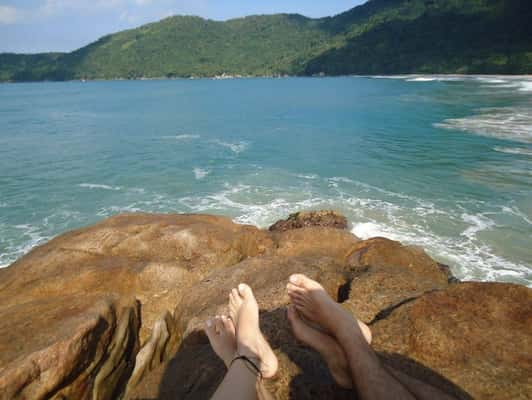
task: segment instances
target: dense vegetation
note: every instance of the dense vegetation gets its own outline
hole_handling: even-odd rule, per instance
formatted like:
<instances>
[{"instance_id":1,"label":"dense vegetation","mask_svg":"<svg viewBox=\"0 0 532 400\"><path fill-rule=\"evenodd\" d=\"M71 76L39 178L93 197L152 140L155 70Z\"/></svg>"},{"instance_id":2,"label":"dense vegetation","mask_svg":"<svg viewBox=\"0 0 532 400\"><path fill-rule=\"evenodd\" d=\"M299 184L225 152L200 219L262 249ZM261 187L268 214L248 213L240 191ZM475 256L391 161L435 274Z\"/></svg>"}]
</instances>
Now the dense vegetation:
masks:
<instances>
[{"instance_id":1,"label":"dense vegetation","mask_svg":"<svg viewBox=\"0 0 532 400\"><path fill-rule=\"evenodd\" d=\"M266 16L253 16L220 22L194 17L175 16L134 29L106 36L87 46L70 53L54 53L30 55L0 54L0 81L11 81L116 78L213 76L223 74L255 76L262 75L365 74L412 73L532 73L532 2L525 0L370 0L365 4L333 17L311 19L298 15L281 14Z\"/></svg>"}]
</instances>

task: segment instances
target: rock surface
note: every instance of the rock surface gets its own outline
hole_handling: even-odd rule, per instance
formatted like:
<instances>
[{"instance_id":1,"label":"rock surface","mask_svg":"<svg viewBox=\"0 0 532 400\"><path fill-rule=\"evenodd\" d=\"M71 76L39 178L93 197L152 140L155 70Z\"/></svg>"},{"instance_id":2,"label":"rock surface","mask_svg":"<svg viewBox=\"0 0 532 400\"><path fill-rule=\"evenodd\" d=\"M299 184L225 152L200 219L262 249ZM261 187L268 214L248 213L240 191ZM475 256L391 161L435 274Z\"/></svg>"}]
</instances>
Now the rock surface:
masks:
<instances>
[{"instance_id":1,"label":"rock surface","mask_svg":"<svg viewBox=\"0 0 532 400\"><path fill-rule=\"evenodd\" d=\"M439 373L475 398L526 399L532 394L532 290L522 286L498 283L461 283L423 296L395 310L386 318L373 325L374 345L376 349L404 359L413 361Z\"/></svg>"},{"instance_id":2,"label":"rock surface","mask_svg":"<svg viewBox=\"0 0 532 400\"><path fill-rule=\"evenodd\" d=\"M131 214L115 216L93 226L64 234L31 252L6 269L0 269L0 399L113 399L121 397L132 399L204 399L210 396L224 375L224 367L212 351L201 327L206 317L227 312L227 296L231 288L244 281L254 288L261 310L261 326L280 361L280 372L266 386L276 399L353 399L353 392L337 388L318 354L294 340L284 311L289 301L284 288L289 274L300 271L319 281L345 308L372 326L375 347L385 362L462 398L516 399L532 397L532 289L509 284L479 283L455 283L446 270L420 249L382 238L361 241L346 230L347 220L336 212L297 213L265 230L233 223L227 218L203 215L165 215Z\"/></svg>"},{"instance_id":3,"label":"rock surface","mask_svg":"<svg viewBox=\"0 0 532 400\"><path fill-rule=\"evenodd\" d=\"M321 211L299 212L290 215L287 219L278 221L269 228L270 231L283 231L312 226L331 227L329 228L346 229L347 227L347 219L342 215L334 211L328 210L323 210Z\"/></svg>"}]
</instances>

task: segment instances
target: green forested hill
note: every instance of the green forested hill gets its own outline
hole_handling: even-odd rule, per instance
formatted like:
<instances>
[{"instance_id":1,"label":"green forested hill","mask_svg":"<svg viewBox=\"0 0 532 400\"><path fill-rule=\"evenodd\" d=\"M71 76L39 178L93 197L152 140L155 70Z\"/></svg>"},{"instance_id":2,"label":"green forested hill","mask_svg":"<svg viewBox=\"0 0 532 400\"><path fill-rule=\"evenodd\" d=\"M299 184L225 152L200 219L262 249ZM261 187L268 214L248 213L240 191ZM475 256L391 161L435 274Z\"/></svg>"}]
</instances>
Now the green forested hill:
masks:
<instances>
[{"instance_id":1,"label":"green forested hill","mask_svg":"<svg viewBox=\"0 0 532 400\"><path fill-rule=\"evenodd\" d=\"M220 22L194 17L175 16L134 29L106 36L87 46L73 52L30 55L0 54L0 81L10 81L114 78L214 76L224 73L235 75L311 75L321 73L329 74L442 73L532 73L532 0L370 0L365 4L333 17L311 19L298 15L283 14L263 16L253 16Z\"/></svg>"}]
</instances>

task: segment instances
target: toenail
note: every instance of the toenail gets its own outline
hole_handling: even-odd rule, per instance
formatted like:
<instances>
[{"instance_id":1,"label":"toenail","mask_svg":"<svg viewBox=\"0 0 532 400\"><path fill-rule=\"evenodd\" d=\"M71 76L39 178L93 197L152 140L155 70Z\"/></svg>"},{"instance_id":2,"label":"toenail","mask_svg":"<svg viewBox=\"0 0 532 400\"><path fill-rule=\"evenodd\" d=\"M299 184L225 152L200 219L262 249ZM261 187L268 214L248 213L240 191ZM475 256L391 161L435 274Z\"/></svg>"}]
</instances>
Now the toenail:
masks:
<instances>
[{"instance_id":1,"label":"toenail","mask_svg":"<svg viewBox=\"0 0 532 400\"><path fill-rule=\"evenodd\" d=\"M212 321L210 319L206 321L206 325L209 327L213 326L212 325Z\"/></svg>"}]
</instances>

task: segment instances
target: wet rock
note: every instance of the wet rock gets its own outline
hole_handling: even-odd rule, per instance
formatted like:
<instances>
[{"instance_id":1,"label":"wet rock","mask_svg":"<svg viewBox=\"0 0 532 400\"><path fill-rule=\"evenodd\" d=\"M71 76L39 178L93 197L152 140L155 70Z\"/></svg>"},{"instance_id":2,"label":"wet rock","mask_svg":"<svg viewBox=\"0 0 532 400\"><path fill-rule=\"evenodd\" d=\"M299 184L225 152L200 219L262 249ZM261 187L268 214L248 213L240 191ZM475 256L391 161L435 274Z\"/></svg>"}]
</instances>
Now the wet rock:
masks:
<instances>
[{"instance_id":1,"label":"wet rock","mask_svg":"<svg viewBox=\"0 0 532 400\"><path fill-rule=\"evenodd\" d=\"M312 226L331 227L329 228L346 229L347 227L347 220L344 216L337 212L332 210L323 210L321 211L298 212L290 215L287 219L278 221L268 228L271 231L283 231Z\"/></svg>"}]
</instances>

